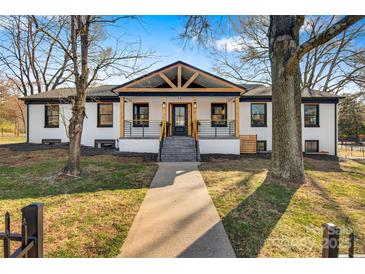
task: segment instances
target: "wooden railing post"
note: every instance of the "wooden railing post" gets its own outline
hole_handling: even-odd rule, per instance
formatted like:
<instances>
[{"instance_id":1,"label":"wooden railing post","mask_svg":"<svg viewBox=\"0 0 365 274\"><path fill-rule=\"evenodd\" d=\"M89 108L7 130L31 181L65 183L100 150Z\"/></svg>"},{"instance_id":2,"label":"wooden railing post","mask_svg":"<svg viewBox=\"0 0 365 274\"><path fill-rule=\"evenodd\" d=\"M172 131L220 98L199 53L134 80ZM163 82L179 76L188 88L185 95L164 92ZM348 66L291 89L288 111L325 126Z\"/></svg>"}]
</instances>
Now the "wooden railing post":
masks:
<instances>
[{"instance_id":1,"label":"wooden railing post","mask_svg":"<svg viewBox=\"0 0 365 274\"><path fill-rule=\"evenodd\" d=\"M125 125L125 102L124 97L120 97L120 138L123 138L125 133L125 129L124 131Z\"/></svg>"},{"instance_id":2,"label":"wooden railing post","mask_svg":"<svg viewBox=\"0 0 365 274\"><path fill-rule=\"evenodd\" d=\"M198 132L197 115L197 104L196 99L197 98L193 97L193 130L195 141L199 140L198 139Z\"/></svg>"},{"instance_id":3,"label":"wooden railing post","mask_svg":"<svg viewBox=\"0 0 365 274\"><path fill-rule=\"evenodd\" d=\"M32 258L43 258L43 204L38 203L34 203L22 208L22 218L25 231L23 232L27 239L33 237L37 238L34 245L28 252L27 257Z\"/></svg>"},{"instance_id":4,"label":"wooden railing post","mask_svg":"<svg viewBox=\"0 0 365 274\"><path fill-rule=\"evenodd\" d=\"M325 258L338 258L339 254L339 243L340 229L333 224L328 223L323 225L323 230L322 251L322 257Z\"/></svg>"},{"instance_id":5,"label":"wooden railing post","mask_svg":"<svg viewBox=\"0 0 365 274\"><path fill-rule=\"evenodd\" d=\"M164 127L163 129L164 133L163 136L165 139L166 135L166 107L167 109L166 102L166 97L163 97L162 104L162 126Z\"/></svg>"},{"instance_id":6,"label":"wooden railing post","mask_svg":"<svg viewBox=\"0 0 365 274\"><path fill-rule=\"evenodd\" d=\"M239 137L240 135L240 97L236 97L235 102L235 137Z\"/></svg>"}]
</instances>

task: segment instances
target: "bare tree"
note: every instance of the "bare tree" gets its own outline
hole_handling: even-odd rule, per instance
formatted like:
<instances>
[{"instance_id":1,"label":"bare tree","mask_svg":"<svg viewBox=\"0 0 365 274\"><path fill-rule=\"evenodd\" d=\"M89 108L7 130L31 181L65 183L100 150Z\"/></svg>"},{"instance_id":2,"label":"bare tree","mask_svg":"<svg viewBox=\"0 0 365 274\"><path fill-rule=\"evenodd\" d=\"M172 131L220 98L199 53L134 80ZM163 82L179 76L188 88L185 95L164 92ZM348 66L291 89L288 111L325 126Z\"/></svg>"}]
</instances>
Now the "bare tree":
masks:
<instances>
[{"instance_id":1,"label":"bare tree","mask_svg":"<svg viewBox=\"0 0 365 274\"><path fill-rule=\"evenodd\" d=\"M354 58L357 65L358 66L362 67L359 71L359 75L358 73L357 77L353 77L352 80L353 81L360 87L360 91L358 95L364 97L365 93L365 52L361 52L363 53L359 54Z\"/></svg>"},{"instance_id":2,"label":"bare tree","mask_svg":"<svg viewBox=\"0 0 365 274\"><path fill-rule=\"evenodd\" d=\"M271 66L272 82L273 126L272 134L273 138L271 176L294 182L302 182L304 179L304 174L302 148L301 113L300 60L304 55L329 41L363 18L362 16L347 16L326 28L320 33L301 44L299 43L300 30L304 22L304 16L270 16L269 39L269 47Z\"/></svg>"},{"instance_id":3,"label":"bare tree","mask_svg":"<svg viewBox=\"0 0 365 274\"><path fill-rule=\"evenodd\" d=\"M330 41L348 29L364 17L362 16L347 16L334 23L330 22L322 31L314 36L309 36L306 42L300 44L300 31L304 23L305 16L270 16L270 22L268 33L270 65L272 89L273 117L273 129L272 133L273 143L270 176L293 182L302 182L304 178L302 147L301 120L301 84L300 61L307 54ZM192 34L207 34L208 32L199 29L210 27L209 23L200 24L208 20L206 16L202 16L200 20L191 21L190 23L198 22L194 25L185 25L184 33L189 33L190 28ZM200 37L197 41L206 41L207 39Z\"/></svg>"},{"instance_id":4,"label":"bare tree","mask_svg":"<svg viewBox=\"0 0 365 274\"><path fill-rule=\"evenodd\" d=\"M213 69L223 77L227 78L240 83L250 83L271 85L271 73L269 55L269 48L267 34L269 26L269 18L266 16L240 16L238 17L230 17L227 23L231 30L229 38L225 35L221 38L213 37L212 46L212 55L214 62Z\"/></svg>"},{"instance_id":5,"label":"bare tree","mask_svg":"<svg viewBox=\"0 0 365 274\"><path fill-rule=\"evenodd\" d=\"M68 133L70 141L68 155L68 162L65 168L66 175L77 176L80 174L80 161L81 139L83 127L83 121L85 117L85 105L88 87L95 83L116 75L126 77L130 77L148 68L153 64L145 62L143 66L140 61L144 60L153 56L153 52L142 52L141 47L139 42L137 49L130 44L126 44L122 47L119 47L119 40L114 48L108 47L104 47L102 42L107 38L107 34L103 29L103 25L113 23L119 20L128 18L130 17L106 18L99 16L65 16L59 19L68 22L66 32L62 37L58 37L52 30L48 28L46 23L33 15L33 21L37 27L37 31L43 33L58 44L70 58L72 66L72 72L74 79L76 94L72 99L72 116L70 119ZM69 51L68 43L71 46Z\"/></svg>"},{"instance_id":6,"label":"bare tree","mask_svg":"<svg viewBox=\"0 0 365 274\"><path fill-rule=\"evenodd\" d=\"M4 78L13 83L21 93L25 96L46 91L52 89L54 89L68 81L72 75L70 71L70 58L59 46L56 42L43 33L36 30L31 16L1 16L0 19L0 67ZM57 39L62 35L65 26L65 22L61 20L55 20L57 17L51 17L46 19L48 23L47 28L51 29ZM70 49L70 45L68 42L65 47Z\"/></svg>"},{"instance_id":7,"label":"bare tree","mask_svg":"<svg viewBox=\"0 0 365 274\"><path fill-rule=\"evenodd\" d=\"M227 20L230 30L230 36L223 35L223 38L218 38L217 35L211 35L212 56L215 61L213 69L217 71L222 76L241 83L271 84L271 74L269 52L269 43L267 35L269 26L269 16L240 16L238 17L231 17ZM358 62L359 57L365 53L365 47L357 42L365 38L365 24L358 24L351 27L337 37L317 47L303 56L300 65L302 73L301 78L301 87L307 87L311 89L318 89L324 92L329 92L337 94L341 92L350 85L358 81L360 76L360 72L364 69L365 65ZM329 26L336 20L336 16L307 16L300 31L300 40L313 38Z\"/></svg>"},{"instance_id":8,"label":"bare tree","mask_svg":"<svg viewBox=\"0 0 365 274\"><path fill-rule=\"evenodd\" d=\"M360 136L365 134L365 100L364 95L359 93L353 94L347 94L344 100L342 100L339 106L338 126L339 136L340 140L355 140L358 144L360 141Z\"/></svg>"},{"instance_id":9,"label":"bare tree","mask_svg":"<svg viewBox=\"0 0 365 274\"><path fill-rule=\"evenodd\" d=\"M24 102L18 100L20 95L19 91L15 88L13 84L6 81L0 81L0 124L3 122L9 122L13 124L17 129L18 134L20 128L25 130L25 107Z\"/></svg>"}]
</instances>

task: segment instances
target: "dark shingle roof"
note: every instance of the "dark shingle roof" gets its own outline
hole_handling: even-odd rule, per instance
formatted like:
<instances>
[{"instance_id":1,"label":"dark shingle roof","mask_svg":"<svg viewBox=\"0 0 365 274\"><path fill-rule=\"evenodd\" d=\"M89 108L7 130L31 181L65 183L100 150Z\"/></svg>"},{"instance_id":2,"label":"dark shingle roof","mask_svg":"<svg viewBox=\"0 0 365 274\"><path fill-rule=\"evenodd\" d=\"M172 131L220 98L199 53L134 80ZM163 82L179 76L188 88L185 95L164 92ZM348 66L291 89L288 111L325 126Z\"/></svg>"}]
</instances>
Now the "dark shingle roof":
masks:
<instances>
[{"instance_id":1,"label":"dark shingle roof","mask_svg":"<svg viewBox=\"0 0 365 274\"><path fill-rule=\"evenodd\" d=\"M21 99L23 99L27 101L36 100L57 99L65 99L76 95L76 89L74 88L57 88L59 89L50 90L45 92L27 96ZM117 85L104 85L102 86L92 87L88 88L88 97L115 97L119 96L111 90Z\"/></svg>"},{"instance_id":2,"label":"dark shingle roof","mask_svg":"<svg viewBox=\"0 0 365 274\"><path fill-rule=\"evenodd\" d=\"M243 97L262 97L266 98L272 96L272 90L271 86L257 85L255 86L250 89L245 93L240 96ZM342 98L342 96L340 96L330 93L323 92L316 90L311 90L308 88L304 88L302 91L302 97L305 98Z\"/></svg>"},{"instance_id":3,"label":"dark shingle roof","mask_svg":"<svg viewBox=\"0 0 365 274\"><path fill-rule=\"evenodd\" d=\"M20 99L27 101L40 100L65 99L76 95L76 88L60 88L58 89L52 90L45 92L28 96ZM240 86L244 87L248 91L242 94L241 97L246 98L254 97L257 98L261 97L266 98L271 98L272 92L271 86L258 85L254 84L246 84ZM119 96L112 91L118 85L105 85L101 86L93 87L88 88L88 97L107 97L114 98ZM307 98L335 98L339 99L343 97L334 94L322 92L317 90L311 90L307 88L302 90L302 97Z\"/></svg>"}]
</instances>

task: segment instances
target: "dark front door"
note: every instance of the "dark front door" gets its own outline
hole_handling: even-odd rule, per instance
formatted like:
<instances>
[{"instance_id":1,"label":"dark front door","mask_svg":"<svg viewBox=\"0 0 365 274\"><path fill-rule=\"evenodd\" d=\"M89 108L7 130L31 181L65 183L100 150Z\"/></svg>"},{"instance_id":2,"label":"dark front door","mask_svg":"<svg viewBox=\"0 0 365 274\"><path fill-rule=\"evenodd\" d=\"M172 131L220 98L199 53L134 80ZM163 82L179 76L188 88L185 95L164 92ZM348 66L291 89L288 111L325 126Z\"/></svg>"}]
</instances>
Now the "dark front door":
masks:
<instances>
[{"instance_id":1,"label":"dark front door","mask_svg":"<svg viewBox=\"0 0 365 274\"><path fill-rule=\"evenodd\" d=\"M181 104L182 105L175 104L177 105L173 105L172 122L172 134L176 136L187 136L187 132L188 132L187 128L188 124L187 109L187 105Z\"/></svg>"}]
</instances>

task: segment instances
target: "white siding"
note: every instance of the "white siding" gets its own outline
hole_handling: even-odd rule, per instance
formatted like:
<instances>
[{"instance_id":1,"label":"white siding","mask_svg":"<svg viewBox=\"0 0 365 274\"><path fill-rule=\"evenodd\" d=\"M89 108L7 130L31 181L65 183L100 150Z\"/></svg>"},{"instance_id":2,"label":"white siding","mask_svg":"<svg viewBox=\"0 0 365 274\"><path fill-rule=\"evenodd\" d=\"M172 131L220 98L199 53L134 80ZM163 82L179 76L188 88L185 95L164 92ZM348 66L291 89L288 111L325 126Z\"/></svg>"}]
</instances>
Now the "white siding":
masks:
<instances>
[{"instance_id":1,"label":"white siding","mask_svg":"<svg viewBox=\"0 0 365 274\"><path fill-rule=\"evenodd\" d=\"M119 151L124 152L128 152L147 153L158 153L159 147L159 139L129 139L125 138L127 139L120 139L119 142Z\"/></svg>"},{"instance_id":2,"label":"white siding","mask_svg":"<svg viewBox=\"0 0 365 274\"><path fill-rule=\"evenodd\" d=\"M68 140L67 133L66 135L65 125L62 121L63 121L62 116L68 121L71 116L71 106L66 104L60 105L60 119L58 128L45 128L45 104L29 104L29 143L41 143L42 139L61 139L62 142L67 142ZM67 122L66 126L68 126Z\"/></svg>"},{"instance_id":3,"label":"white siding","mask_svg":"<svg viewBox=\"0 0 365 274\"><path fill-rule=\"evenodd\" d=\"M251 102L241 102L240 105L240 135L257 135L257 140L262 140L267 142L267 150L271 151L272 149L272 103L270 102L267 103L267 127L251 127Z\"/></svg>"},{"instance_id":4,"label":"white siding","mask_svg":"<svg viewBox=\"0 0 365 274\"><path fill-rule=\"evenodd\" d=\"M329 103L319 103L320 127L311 128L307 127L304 127L304 103L301 108L302 114L302 134L303 152L305 148L304 146L305 140L319 140L319 152L327 152L331 155L335 155L335 104ZM257 135L257 140L267 140L267 150L272 150L272 103L267 101L267 127L251 127L250 106L252 102L240 102L240 135Z\"/></svg>"},{"instance_id":5,"label":"white siding","mask_svg":"<svg viewBox=\"0 0 365 274\"><path fill-rule=\"evenodd\" d=\"M66 126L68 129L69 120L71 116L71 105L64 104L60 105L60 120L58 128L45 128L45 104L29 104L29 114L30 118L29 123L29 143L41 143L42 139L61 139L62 142L68 142L68 138L66 132ZM113 128L97 127L97 103L86 103L86 116L84 120L84 125L82 137L82 145L90 146L94 146L94 139L113 139L117 140L119 137L119 103L113 103Z\"/></svg>"},{"instance_id":6,"label":"white siding","mask_svg":"<svg viewBox=\"0 0 365 274\"><path fill-rule=\"evenodd\" d=\"M319 123L319 127L304 127L304 106L302 103L302 130L303 150L305 149L304 144L305 146L305 140L319 140L319 151L327 152L332 155L336 155L335 148L335 104L320 104L319 111L319 116L320 120Z\"/></svg>"},{"instance_id":7,"label":"white siding","mask_svg":"<svg viewBox=\"0 0 365 274\"><path fill-rule=\"evenodd\" d=\"M94 146L95 139L112 139L116 140L119 139L120 118L119 111L119 103L115 102L113 104L113 127L97 127L97 103L86 103L86 116L84 120L84 127L82 137L82 144L88 146Z\"/></svg>"},{"instance_id":8,"label":"white siding","mask_svg":"<svg viewBox=\"0 0 365 274\"><path fill-rule=\"evenodd\" d=\"M199 141L199 145L200 153L203 154L240 154L240 140L238 139L200 139Z\"/></svg>"},{"instance_id":9,"label":"white siding","mask_svg":"<svg viewBox=\"0 0 365 274\"><path fill-rule=\"evenodd\" d=\"M68 120L71 115L71 105L60 105L60 124L59 128L44 128L45 108L45 104L29 104L29 142L34 143L41 143L41 139L61 139L62 143L68 141L65 129L68 125ZM335 155L335 104L331 104L321 103L319 108L320 116L320 127L312 128L304 128L304 106L302 103L303 145L303 150L305 140L319 140L319 150L327 152L332 155ZM84 122L84 129L82 137L82 145L93 146L95 139L119 139L119 130L120 126L119 117L119 102L113 102L113 128L97 127L97 103L86 103L86 116ZM267 102L267 127L251 127L250 108L251 102L240 102L240 135L256 134L258 140L267 140L267 150L272 150L272 106L271 102ZM227 120L234 120L234 97L196 97L197 101L197 112L198 120L210 120L211 110L211 103L226 102L228 107L228 111ZM125 105L125 120L133 120L133 103L142 102L149 103L150 120L162 120L162 97L127 97L127 102ZM231 140L226 140L222 143L218 143L218 140L205 140L201 139L201 149L202 153L224 153L224 151L229 151L233 153L233 148L237 144ZM148 141L144 144L151 146L150 150L140 143L123 143L124 150L133 151L142 150L146 152L155 152L158 147L155 141ZM169 119L169 103L191 103L194 99L189 96L176 97L166 97L167 103L166 119ZM142 146L134 150L134 146ZM65 118L66 124L61 121Z\"/></svg>"},{"instance_id":10,"label":"white siding","mask_svg":"<svg viewBox=\"0 0 365 274\"><path fill-rule=\"evenodd\" d=\"M125 120L133 120L133 103L149 103L149 119L161 121L162 119L162 97L152 96L148 96L144 97L135 96L137 97L126 97L127 101L125 105ZM228 120L234 120L234 97L213 97L206 96L202 97L196 97L197 105L197 116L198 120L211 120L211 103L227 103L228 112L227 117ZM189 96L183 96L179 97L177 96L175 97L166 97L166 118L168 121L169 115L169 103L193 103L193 97Z\"/></svg>"}]
</instances>

